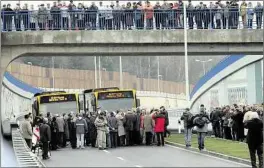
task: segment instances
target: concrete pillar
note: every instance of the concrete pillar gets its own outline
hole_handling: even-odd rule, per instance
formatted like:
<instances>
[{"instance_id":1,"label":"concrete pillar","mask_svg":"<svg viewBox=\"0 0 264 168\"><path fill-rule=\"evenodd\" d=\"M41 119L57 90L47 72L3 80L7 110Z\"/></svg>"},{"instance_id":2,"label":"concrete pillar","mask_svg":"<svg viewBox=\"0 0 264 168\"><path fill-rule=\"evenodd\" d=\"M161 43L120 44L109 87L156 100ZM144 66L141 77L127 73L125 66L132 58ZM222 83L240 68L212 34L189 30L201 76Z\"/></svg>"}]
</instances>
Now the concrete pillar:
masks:
<instances>
[{"instance_id":1,"label":"concrete pillar","mask_svg":"<svg viewBox=\"0 0 264 168\"><path fill-rule=\"evenodd\" d=\"M263 97L262 82L262 78L261 71L262 73L261 66L261 61L259 61L252 64L247 67L247 84L248 82L247 89L247 98L248 104L262 103L263 101Z\"/></svg>"}]
</instances>

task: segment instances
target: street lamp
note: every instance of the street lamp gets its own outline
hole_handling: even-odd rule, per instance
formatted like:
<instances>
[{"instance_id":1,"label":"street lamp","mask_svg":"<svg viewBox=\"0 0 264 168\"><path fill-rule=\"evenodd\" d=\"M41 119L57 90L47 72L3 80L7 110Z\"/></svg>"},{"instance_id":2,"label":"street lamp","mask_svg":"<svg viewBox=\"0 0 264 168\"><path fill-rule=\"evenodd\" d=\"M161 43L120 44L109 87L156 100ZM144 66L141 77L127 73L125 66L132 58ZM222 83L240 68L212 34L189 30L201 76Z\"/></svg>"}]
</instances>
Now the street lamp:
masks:
<instances>
[{"instance_id":1,"label":"street lamp","mask_svg":"<svg viewBox=\"0 0 264 168\"><path fill-rule=\"evenodd\" d=\"M95 80L94 78L95 82L95 88L97 88L97 59L95 55L94 58L94 66Z\"/></svg>"},{"instance_id":2,"label":"street lamp","mask_svg":"<svg viewBox=\"0 0 264 168\"><path fill-rule=\"evenodd\" d=\"M54 72L55 74L54 69L54 63L55 65L54 61L54 57L52 55L52 76L53 84L52 82L53 88L53 92L55 89L55 75Z\"/></svg>"},{"instance_id":3,"label":"street lamp","mask_svg":"<svg viewBox=\"0 0 264 168\"><path fill-rule=\"evenodd\" d=\"M200 60L196 59L195 61L197 62L201 62L203 65L204 76L206 74L205 65L205 63L213 61L211 60L213 59L204 60Z\"/></svg>"},{"instance_id":4,"label":"street lamp","mask_svg":"<svg viewBox=\"0 0 264 168\"><path fill-rule=\"evenodd\" d=\"M103 80L103 85L105 88L105 80ZM102 68L103 71L106 72L106 68ZM104 74L104 76L105 76L105 75Z\"/></svg>"},{"instance_id":5,"label":"street lamp","mask_svg":"<svg viewBox=\"0 0 264 168\"><path fill-rule=\"evenodd\" d=\"M119 71L120 79L119 84L120 82L120 87L122 90L123 86L123 77L122 64L122 58L123 57L119 56Z\"/></svg>"},{"instance_id":6,"label":"street lamp","mask_svg":"<svg viewBox=\"0 0 264 168\"><path fill-rule=\"evenodd\" d=\"M158 75L158 92L160 92L160 78L162 81L162 75Z\"/></svg>"}]
</instances>

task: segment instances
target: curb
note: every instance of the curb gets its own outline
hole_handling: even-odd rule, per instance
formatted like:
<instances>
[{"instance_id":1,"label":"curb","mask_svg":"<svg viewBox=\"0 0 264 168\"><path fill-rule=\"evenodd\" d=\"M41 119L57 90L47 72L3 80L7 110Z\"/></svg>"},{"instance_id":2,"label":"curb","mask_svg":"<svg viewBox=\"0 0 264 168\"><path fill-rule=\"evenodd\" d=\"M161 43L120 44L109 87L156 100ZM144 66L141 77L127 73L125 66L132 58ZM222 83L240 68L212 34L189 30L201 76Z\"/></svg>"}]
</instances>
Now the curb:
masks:
<instances>
[{"instance_id":1,"label":"curb","mask_svg":"<svg viewBox=\"0 0 264 168\"><path fill-rule=\"evenodd\" d=\"M225 155L223 154L210 151L204 151L200 153L202 153L208 155L214 156L220 158L228 160L233 161L244 164L251 166L251 161L244 159L242 159L240 158L227 155ZM181 144L168 141L165 140L165 142L166 144L182 148L186 149L185 145L183 145ZM198 148L194 148L192 147L187 150L189 150L197 152L200 152Z\"/></svg>"}]
</instances>

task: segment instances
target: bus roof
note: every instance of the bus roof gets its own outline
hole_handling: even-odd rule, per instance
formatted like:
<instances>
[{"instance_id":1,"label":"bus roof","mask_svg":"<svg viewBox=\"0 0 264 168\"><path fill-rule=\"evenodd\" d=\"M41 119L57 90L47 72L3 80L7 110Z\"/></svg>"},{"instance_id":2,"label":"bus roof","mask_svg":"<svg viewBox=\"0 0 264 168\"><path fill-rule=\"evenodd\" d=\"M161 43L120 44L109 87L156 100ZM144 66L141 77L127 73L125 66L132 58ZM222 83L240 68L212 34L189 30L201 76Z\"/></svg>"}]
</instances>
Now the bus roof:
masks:
<instances>
[{"instance_id":1,"label":"bus roof","mask_svg":"<svg viewBox=\"0 0 264 168\"><path fill-rule=\"evenodd\" d=\"M102 88L88 89L83 91L83 93L97 92L106 91L110 91L119 90L119 88L117 87L109 87L107 88Z\"/></svg>"},{"instance_id":2,"label":"bus roof","mask_svg":"<svg viewBox=\"0 0 264 168\"><path fill-rule=\"evenodd\" d=\"M67 93L64 91L47 91L43 92L34 94L34 97L44 95L55 94L60 93L58 94L63 93Z\"/></svg>"}]
</instances>

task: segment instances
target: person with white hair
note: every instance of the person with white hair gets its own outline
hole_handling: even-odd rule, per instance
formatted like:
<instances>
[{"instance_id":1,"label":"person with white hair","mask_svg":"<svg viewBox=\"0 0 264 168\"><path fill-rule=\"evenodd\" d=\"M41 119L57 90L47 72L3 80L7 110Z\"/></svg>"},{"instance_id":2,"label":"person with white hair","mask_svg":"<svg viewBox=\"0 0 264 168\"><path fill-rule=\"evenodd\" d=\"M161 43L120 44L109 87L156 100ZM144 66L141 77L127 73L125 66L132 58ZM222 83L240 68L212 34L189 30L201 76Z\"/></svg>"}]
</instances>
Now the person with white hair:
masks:
<instances>
[{"instance_id":1,"label":"person with white hair","mask_svg":"<svg viewBox=\"0 0 264 168\"><path fill-rule=\"evenodd\" d=\"M258 156L259 162L259 168L263 167L263 124L262 120L259 119L259 116L257 112L247 112L244 118L244 127L248 129L247 140L249 152L250 153L251 163L253 168L257 168L256 161L256 151Z\"/></svg>"}]
</instances>

